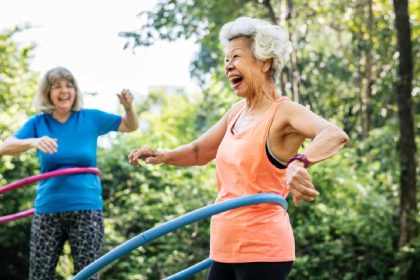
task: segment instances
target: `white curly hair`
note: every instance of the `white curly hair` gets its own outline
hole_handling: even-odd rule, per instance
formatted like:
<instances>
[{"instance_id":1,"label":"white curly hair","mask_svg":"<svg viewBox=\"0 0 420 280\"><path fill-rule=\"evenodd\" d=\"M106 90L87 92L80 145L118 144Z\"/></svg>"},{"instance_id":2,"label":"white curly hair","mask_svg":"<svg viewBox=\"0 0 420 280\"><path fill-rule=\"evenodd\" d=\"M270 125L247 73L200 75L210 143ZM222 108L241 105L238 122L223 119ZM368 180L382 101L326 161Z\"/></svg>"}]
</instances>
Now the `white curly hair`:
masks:
<instances>
[{"instance_id":1,"label":"white curly hair","mask_svg":"<svg viewBox=\"0 0 420 280\"><path fill-rule=\"evenodd\" d=\"M286 62L292 49L292 47L285 30L279 26L275 25L263 20L249 17L240 17L223 25L219 34L219 39L224 49L226 50L230 40L241 36L245 36L251 38L251 45L254 56L259 60L264 61L269 59L273 59L273 63L269 72L272 79L276 81L280 75L280 73Z\"/></svg>"}]
</instances>

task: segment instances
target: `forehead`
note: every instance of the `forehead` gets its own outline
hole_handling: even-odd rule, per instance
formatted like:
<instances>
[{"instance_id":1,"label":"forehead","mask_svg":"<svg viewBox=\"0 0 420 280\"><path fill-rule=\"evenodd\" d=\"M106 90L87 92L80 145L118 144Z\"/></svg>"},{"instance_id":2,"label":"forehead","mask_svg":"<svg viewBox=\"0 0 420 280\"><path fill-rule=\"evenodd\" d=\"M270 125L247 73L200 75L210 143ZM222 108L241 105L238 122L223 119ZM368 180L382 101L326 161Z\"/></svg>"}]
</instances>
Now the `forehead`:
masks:
<instances>
[{"instance_id":1,"label":"forehead","mask_svg":"<svg viewBox=\"0 0 420 280\"><path fill-rule=\"evenodd\" d=\"M72 81L64 77L53 77L51 80L51 84L64 83L72 83Z\"/></svg>"},{"instance_id":2,"label":"forehead","mask_svg":"<svg viewBox=\"0 0 420 280\"><path fill-rule=\"evenodd\" d=\"M226 50L226 55L228 55L234 51L237 50L247 51L251 51L251 42L250 38L243 36L239 36L241 37L237 37L230 40Z\"/></svg>"}]
</instances>

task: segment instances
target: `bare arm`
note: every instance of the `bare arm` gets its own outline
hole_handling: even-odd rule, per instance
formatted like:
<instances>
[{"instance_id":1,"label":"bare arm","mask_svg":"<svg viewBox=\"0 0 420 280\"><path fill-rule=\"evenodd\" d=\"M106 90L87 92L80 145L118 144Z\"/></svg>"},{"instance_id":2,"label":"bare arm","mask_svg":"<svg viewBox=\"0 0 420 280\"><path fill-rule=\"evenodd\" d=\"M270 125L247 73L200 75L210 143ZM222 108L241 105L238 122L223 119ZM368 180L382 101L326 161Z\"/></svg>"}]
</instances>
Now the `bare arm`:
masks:
<instances>
[{"instance_id":1,"label":"bare arm","mask_svg":"<svg viewBox=\"0 0 420 280\"><path fill-rule=\"evenodd\" d=\"M291 132L301 135L305 138L313 139L303 152L311 163L312 164L322 161L335 155L348 143L349 139L346 133L341 129L332 123L320 117L301 105L293 102L289 102L282 107L283 112L282 114L285 118Z\"/></svg>"},{"instance_id":2,"label":"bare arm","mask_svg":"<svg viewBox=\"0 0 420 280\"><path fill-rule=\"evenodd\" d=\"M335 125L318 116L299 104L291 102L285 105L283 112L286 117L286 121L290 127L292 132L303 136L303 137L313 139L308 146L303 152L312 165L333 156L349 141L347 134ZM295 160L286 168L286 184L293 196L294 203L299 206L300 200L312 200L319 194L315 189L312 183L312 179L308 172L303 166L302 162Z\"/></svg>"},{"instance_id":3,"label":"bare arm","mask_svg":"<svg viewBox=\"0 0 420 280\"><path fill-rule=\"evenodd\" d=\"M209 130L196 140L188 144L176 148L172 150L160 151L145 147L132 151L128 157L130 162L135 165L140 166L139 160L143 160L149 164L157 164L164 163L177 166L183 166L204 165L211 161L215 158L218 148L226 132L228 120L231 114L238 108L238 103L230 110L212 127Z\"/></svg>"},{"instance_id":4,"label":"bare arm","mask_svg":"<svg viewBox=\"0 0 420 280\"><path fill-rule=\"evenodd\" d=\"M0 150L0 155L16 155L25 152L30 149L37 149L45 153L54 154L57 150L58 146L57 139L53 139L45 136L38 138L19 139L13 136L11 136L5 140Z\"/></svg>"},{"instance_id":5,"label":"bare arm","mask_svg":"<svg viewBox=\"0 0 420 280\"><path fill-rule=\"evenodd\" d=\"M120 125L118 129L118 131L123 132L130 132L134 131L138 128L139 124L136 112L135 111L133 106L133 102L134 98L129 90L123 89L120 94L117 94L118 97L120 102L123 106L125 111L125 115L122 118L121 124Z\"/></svg>"},{"instance_id":6,"label":"bare arm","mask_svg":"<svg viewBox=\"0 0 420 280\"><path fill-rule=\"evenodd\" d=\"M138 160L143 160L148 164L157 164L164 163L177 166L184 166L203 165L214 159L216 155L218 147L223 138L226 128L226 120L224 116L221 120L198 139L188 144L180 146L172 150L159 151L147 147L134 150L129 154L129 161L135 165L140 166Z\"/></svg>"}]
</instances>

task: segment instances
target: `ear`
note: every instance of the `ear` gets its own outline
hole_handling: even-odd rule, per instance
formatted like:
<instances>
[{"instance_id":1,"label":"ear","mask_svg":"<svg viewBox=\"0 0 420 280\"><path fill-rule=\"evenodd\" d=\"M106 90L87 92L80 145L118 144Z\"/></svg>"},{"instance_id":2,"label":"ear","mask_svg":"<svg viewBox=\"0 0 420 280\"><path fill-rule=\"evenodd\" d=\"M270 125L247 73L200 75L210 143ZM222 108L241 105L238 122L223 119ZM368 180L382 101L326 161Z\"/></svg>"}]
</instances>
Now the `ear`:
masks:
<instances>
[{"instance_id":1,"label":"ear","mask_svg":"<svg viewBox=\"0 0 420 280\"><path fill-rule=\"evenodd\" d=\"M263 60L262 67L263 68L261 68L264 73L266 73L270 70L273 63L273 59L271 58L269 59L268 59L264 61Z\"/></svg>"}]
</instances>

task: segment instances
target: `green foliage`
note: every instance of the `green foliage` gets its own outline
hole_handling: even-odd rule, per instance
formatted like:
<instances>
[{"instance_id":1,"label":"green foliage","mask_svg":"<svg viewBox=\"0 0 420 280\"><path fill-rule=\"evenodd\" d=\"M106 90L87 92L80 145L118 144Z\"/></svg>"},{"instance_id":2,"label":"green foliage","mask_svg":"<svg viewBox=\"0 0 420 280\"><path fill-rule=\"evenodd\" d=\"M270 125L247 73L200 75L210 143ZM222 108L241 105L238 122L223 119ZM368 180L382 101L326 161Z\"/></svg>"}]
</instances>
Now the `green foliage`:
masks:
<instances>
[{"instance_id":1,"label":"green foliage","mask_svg":"<svg viewBox=\"0 0 420 280\"><path fill-rule=\"evenodd\" d=\"M37 74L29 71L29 62L32 57L34 45L22 46L14 41L13 36L22 31L26 27L17 27L12 30L7 30L0 33L0 143L14 131L26 120L30 110L30 101L36 90L36 80ZM0 279L27 279L28 256L29 250L29 234L30 220L24 219L0 225L0 260L5 266L0 272ZM0 157L0 187L7 184L34 174L38 164L34 153L29 153L16 157ZM1 216L32 208L34 193L34 187L28 186L0 196L0 212Z\"/></svg>"},{"instance_id":2,"label":"green foliage","mask_svg":"<svg viewBox=\"0 0 420 280\"><path fill-rule=\"evenodd\" d=\"M398 203L398 197L388 197L388 193L377 191L384 188L391 188L396 184L391 177L387 184L383 181L379 181L375 176L366 176L370 169L377 169L378 162L373 160L374 164L366 164L364 170L355 169L359 165L354 160L355 150L346 148L340 155L314 168L312 174L314 183L322 194L315 203L307 203L302 207L290 209L290 214L293 218L297 248L297 259L290 279L301 279L310 276L310 279L386 279L390 275L393 259L393 243L397 235L397 230L393 225L396 219L394 210Z\"/></svg>"},{"instance_id":3,"label":"green foliage","mask_svg":"<svg viewBox=\"0 0 420 280\"><path fill-rule=\"evenodd\" d=\"M0 139L4 139L9 136L10 132L18 128L26 119L27 115L30 111L32 98L36 91L38 74L34 73L29 70L29 62L32 58L32 55L35 45L29 45L23 46L14 41L14 35L28 27L17 27L12 30L6 30L0 33L0 121Z\"/></svg>"},{"instance_id":4,"label":"green foliage","mask_svg":"<svg viewBox=\"0 0 420 280\"><path fill-rule=\"evenodd\" d=\"M410 267L415 267L420 261L420 239L416 238L401 250L397 250L399 198L398 125L395 89L396 63L394 20L391 1L373 1L373 19L370 32L367 27L368 12L366 1L296 0L293 7L293 19L288 28L296 37L298 63L300 100L315 112L345 128L351 137L351 143L337 156L310 169L314 182L321 195L316 201L296 207L290 204L289 212L295 235L297 258L289 279L400 279ZM98 166L103 172L102 180L105 211L105 238L103 248L104 253L147 229L213 202L217 191L213 164L203 167L177 168L163 165L135 167L128 163L127 156L132 149L145 146L163 149L173 148L195 139L216 122L237 99L223 77L223 55L218 42L218 31L224 23L241 15L269 18L267 2L277 11L282 11L281 1L224 0L220 1L188 0L160 0L154 11L142 13L147 23L137 31L121 33L128 41L126 47L147 46L160 39L194 38L201 47L191 67L192 74L203 87L203 93L191 96L179 90L171 94L162 90L151 93L137 109L140 114L141 129L133 134L107 136L105 140L111 147L99 149ZM208 257L209 220L203 220L167 235L136 250L115 262L102 272L101 279L161 279ZM35 87L37 74L30 71L28 65L34 46L20 46L12 38L21 28L0 34L0 140L4 139L17 129L32 112L30 106ZM6 268L0 271L0 279L25 279L28 265L29 218L0 226L0 260ZM0 157L0 186L36 173L38 164L34 153L28 153L15 157ZM34 185L0 196L0 214L6 214L31 207L34 194ZM366 104L373 119L368 138L361 137L362 116L366 111L360 100L366 97L366 85L367 54L371 57L372 76L371 93ZM416 1L410 3L413 17L413 55L419 57L418 29L419 11ZM59 279L70 278L72 260L67 246L58 269ZM413 98L415 107L419 109L418 78L414 83ZM415 112L417 132L420 118L418 109ZM206 271L193 278L203 280ZM415 78L419 70L419 64L414 64ZM420 135L416 135L416 143L419 148ZM413 280L420 273L414 270ZM290 85L286 85L286 95L290 90Z\"/></svg>"},{"instance_id":5,"label":"green foliage","mask_svg":"<svg viewBox=\"0 0 420 280\"><path fill-rule=\"evenodd\" d=\"M135 148L146 146L165 149L172 148L190 141L195 134L194 124L197 107L194 100L190 100L181 92L175 95L166 96L159 92L153 92L144 103L146 107L139 108L141 112L142 130L134 135L125 135L118 137L118 145L114 145L110 150L101 150L98 164L104 174L102 180L104 190L106 222L106 235L104 247L104 251L108 251L117 245L159 224L211 203L215 197L214 167L178 168L163 165L135 167L129 164L126 158L130 151ZM103 279L161 279L206 258L208 254L209 230L209 221L205 220L180 229L144 246L121 259L103 272Z\"/></svg>"}]
</instances>

